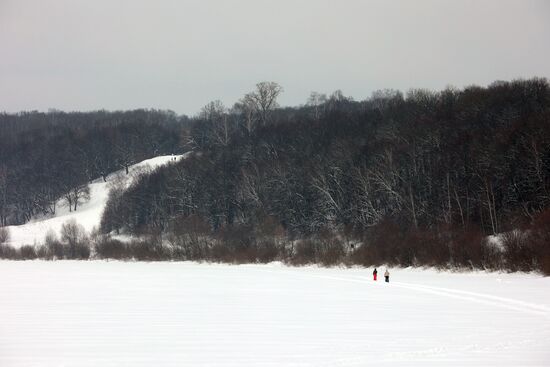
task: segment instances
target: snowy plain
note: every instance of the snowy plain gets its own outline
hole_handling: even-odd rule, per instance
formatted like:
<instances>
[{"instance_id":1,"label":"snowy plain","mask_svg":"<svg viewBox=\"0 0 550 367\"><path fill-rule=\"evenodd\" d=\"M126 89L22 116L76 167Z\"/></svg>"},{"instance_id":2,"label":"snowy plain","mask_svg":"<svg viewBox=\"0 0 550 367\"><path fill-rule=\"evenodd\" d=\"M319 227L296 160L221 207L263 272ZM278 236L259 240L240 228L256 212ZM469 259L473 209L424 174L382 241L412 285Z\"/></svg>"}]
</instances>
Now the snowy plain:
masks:
<instances>
[{"instance_id":1,"label":"snowy plain","mask_svg":"<svg viewBox=\"0 0 550 367\"><path fill-rule=\"evenodd\" d=\"M319 268L315 267L291 268L279 264L257 265L229 265L182 262L34 261L18 262L0 261L0 367L56 366L310 366L550 366L550 278L534 274L455 273L421 269L391 269L391 283L371 281L370 269Z\"/></svg>"},{"instance_id":2,"label":"snowy plain","mask_svg":"<svg viewBox=\"0 0 550 367\"><path fill-rule=\"evenodd\" d=\"M89 184L90 190L90 200L78 206L76 211L71 212L62 199L59 200L56 205L57 210L55 215L49 217L37 216L27 223L20 225L7 227L10 232L10 238L7 244L17 248L26 245L42 244L46 235L50 230L59 235L61 227L68 220L74 219L85 228L88 233L99 226L102 214L106 204L108 197L110 185L114 180L121 179L127 187L131 184L135 174L145 171L152 170L158 167L180 159L186 155L170 155L166 156L159 156L151 159L145 160L130 167L128 176L121 170L108 175L106 183L100 177Z\"/></svg>"}]
</instances>

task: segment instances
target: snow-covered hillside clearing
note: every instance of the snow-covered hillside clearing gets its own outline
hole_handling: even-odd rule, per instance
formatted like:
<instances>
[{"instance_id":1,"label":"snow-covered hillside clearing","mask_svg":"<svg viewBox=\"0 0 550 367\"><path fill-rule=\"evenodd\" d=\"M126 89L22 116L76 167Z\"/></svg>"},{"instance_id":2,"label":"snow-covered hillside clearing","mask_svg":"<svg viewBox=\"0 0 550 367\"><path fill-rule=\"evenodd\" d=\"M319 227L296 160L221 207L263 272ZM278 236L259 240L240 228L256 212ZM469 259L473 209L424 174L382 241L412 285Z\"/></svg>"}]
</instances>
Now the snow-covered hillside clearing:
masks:
<instances>
[{"instance_id":1,"label":"snow-covered hillside clearing","mask_svg":"<svg viewBox=\"0 0 550 367\"><path fill-rule=\"evenodd\" d=\"M170 262L151 263L137 262L67 261L50 262L36 261L18 262L0 261L0 366L5 367L171 366L377 366L548 366L550 362L550 279L528 274L454 273L415 269L391 269L391 283L372 282L370 269L288 268L277 264L236 266Z\"/></svg>"},{"instance_id":2,"label":"snow-covered hillside clearing","mask_svg":"<svg viewBox=\"0 0 550 367\"><path fill-rule=\"evenodd\" d=\"M128 175L124 174L124 170L108 175L106 183L100 178L93 181L90 185L90 200L78 206L77 211L70 212L63 199L59 200L56 206L57 208L56 215L48 218L40 217L34 218L29 222L23 225L6 227L10 230L10 239L7 244L17 248L23 245L31 245L43 243L46 233L50 230L54 231L58 236L61 228L62 224L71 219L75 219L80 224L89 232L95 227L99 227L101 216L108 198L109 188L109 184L116 179L124 179L126 186L130 184L135 174L148 170L152 170L160 166L181 158L181 155L170 155L168 156L161 156L146 160L130 167Z\"/></svg>"}]
</instances>

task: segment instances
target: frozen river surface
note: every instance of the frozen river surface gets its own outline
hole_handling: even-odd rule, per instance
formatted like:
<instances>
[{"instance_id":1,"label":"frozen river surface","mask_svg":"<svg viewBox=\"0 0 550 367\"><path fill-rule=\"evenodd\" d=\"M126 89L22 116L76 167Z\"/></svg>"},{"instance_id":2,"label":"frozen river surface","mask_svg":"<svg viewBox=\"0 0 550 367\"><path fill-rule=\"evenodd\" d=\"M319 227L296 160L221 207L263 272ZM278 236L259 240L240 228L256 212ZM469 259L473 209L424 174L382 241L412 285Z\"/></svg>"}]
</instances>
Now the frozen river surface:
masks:
<instances>
[{"instance_id":1,"label":"frozen river surface","mask_svg":"<svg viewBox=\"0 0 550 367\"><path fill-rule=\"evenodd\" d=\"M237 266L188 263L134 263L94 261L22 262L0 261L0 367L159 366L512 366L550 366L550 279L531 274L455 273L416 269L391 269L391 283L373 282L370 275L373 269L352 269L290 268L278 264Z\"/></svg>"}]
</instances>

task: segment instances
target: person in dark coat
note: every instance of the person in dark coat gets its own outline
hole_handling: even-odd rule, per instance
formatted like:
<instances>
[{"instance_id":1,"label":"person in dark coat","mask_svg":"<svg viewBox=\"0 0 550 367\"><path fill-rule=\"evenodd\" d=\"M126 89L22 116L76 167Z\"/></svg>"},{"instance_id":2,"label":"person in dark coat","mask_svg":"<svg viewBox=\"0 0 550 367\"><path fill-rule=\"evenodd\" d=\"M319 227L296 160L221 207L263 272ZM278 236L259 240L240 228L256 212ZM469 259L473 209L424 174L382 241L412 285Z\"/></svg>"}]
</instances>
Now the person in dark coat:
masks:
<instances>
[{"instance_id":1,"label":"person in dark coat","mask_svg":"<svg viewBox=\"0 0 550 367\"><path fill-rule=\"evenodd\" d=\"M389 276L390 274L388 270L386 269L384 274L385 280L385 282L389 282Z\"/></svg>"},{"instance_id":2,"label":"person in dark coat","mask_svg":"<svg viewBox=\"0 0 550 367\"><path fill-rule=\"evenodd\" d=\"M376 267L373 272L373 277L375 282L377 279L377 272L378 274Z\"/></svg>"}]
</instances>

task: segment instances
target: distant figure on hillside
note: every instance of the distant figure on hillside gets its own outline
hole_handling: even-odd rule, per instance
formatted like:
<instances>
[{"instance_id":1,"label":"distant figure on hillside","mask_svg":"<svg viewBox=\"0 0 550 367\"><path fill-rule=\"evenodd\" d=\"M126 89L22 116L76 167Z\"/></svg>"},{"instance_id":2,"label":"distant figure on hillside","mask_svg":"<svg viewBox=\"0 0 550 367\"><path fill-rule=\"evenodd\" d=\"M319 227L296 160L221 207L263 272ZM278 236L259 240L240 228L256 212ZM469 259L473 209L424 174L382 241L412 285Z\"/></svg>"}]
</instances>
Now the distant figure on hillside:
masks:
<instances>
[{"instance_id":1,"label":"distant figure on hillside","mask_svg":"<svg viewBox=\"0 0 550 367\"><path fill-rule=\"evenodd\" d=\"M373 278L375 282L377 279L377 272L378 274L376 267L373 272Z\"/></svg>"},{"instance_id":2,"label":"distant figure on hillside","mask_svg":"<svg viewBox=\"0 0 550 367\"><path fill-rule=\"evenodd\" d=\"M389 282L389 276L390 274L388 270L386 268L385 274L384 272L385 282Z\"/></svg>"}]
</instances>

